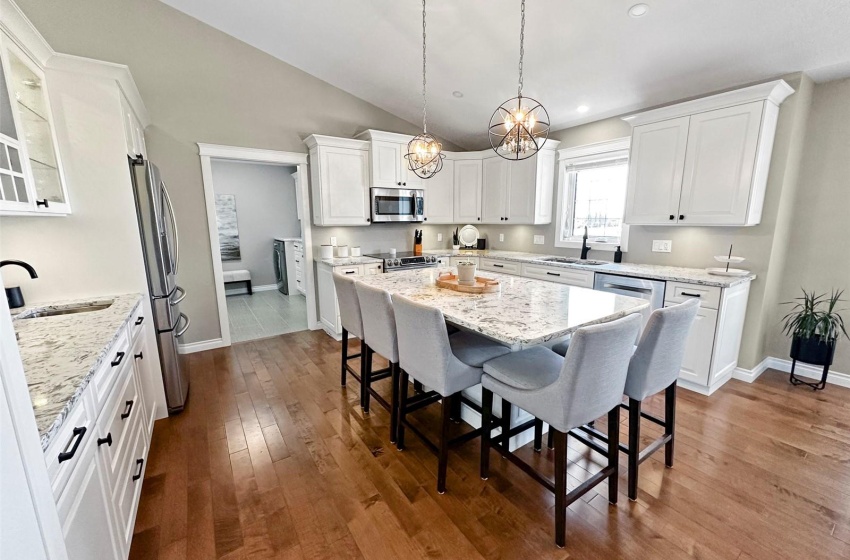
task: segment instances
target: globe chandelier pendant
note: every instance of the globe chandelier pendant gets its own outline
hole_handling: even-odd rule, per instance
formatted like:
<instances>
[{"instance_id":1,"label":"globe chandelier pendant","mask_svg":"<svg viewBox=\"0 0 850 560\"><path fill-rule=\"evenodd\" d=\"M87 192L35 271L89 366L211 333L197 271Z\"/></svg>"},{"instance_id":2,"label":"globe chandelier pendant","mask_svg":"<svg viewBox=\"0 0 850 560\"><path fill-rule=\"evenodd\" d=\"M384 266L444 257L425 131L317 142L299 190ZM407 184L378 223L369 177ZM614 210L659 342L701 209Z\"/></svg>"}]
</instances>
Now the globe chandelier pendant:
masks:
<instances>
[{"instance_id":1,"label":"globe chandelier pendant","mask_svg":"<svg viewBox=\"0 0 850 560\"><path fill-rule=\"evenodd\" d=\"M426 1L422 0L422 86L423 108L423 133L416 136L409 142L405 157L408 163L408 168L417 176L423 179L428 179L434 176L442 169L444 156L441 145L434 136L427 132L426 60Z\"/></svg>"},{"instance_id":2,"label":"globe chandelier pendant","mask_svg":"<svg viewBox=\"0 0 850 560\"><path fill-rule=\"evenodd\" d=\"M524 32L525 22L525 0L521 1L521 21L518 95L502 103L494 112L490 120L489 137L491 146L498 155L506 159L514 161L526 159L536 154L548 137L550 126L548 113L541 103L532 98L522 96L523 86Z\"/></svg>"}]
</instances>

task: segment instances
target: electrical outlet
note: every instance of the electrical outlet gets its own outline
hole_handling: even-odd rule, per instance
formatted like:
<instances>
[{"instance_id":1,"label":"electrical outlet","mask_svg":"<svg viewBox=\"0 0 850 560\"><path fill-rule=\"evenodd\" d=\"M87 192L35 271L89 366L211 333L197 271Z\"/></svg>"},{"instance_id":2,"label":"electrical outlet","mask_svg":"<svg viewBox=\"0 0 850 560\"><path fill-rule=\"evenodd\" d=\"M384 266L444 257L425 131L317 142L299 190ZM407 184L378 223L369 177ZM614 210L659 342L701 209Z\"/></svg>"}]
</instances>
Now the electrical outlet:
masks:
<instances>
[{"instance_id":1,"label":"electrical outlet","mask_svg":"<svg viewBox=\"0 0 850 560\"><path fill-rule=\"evenodd\" d=\"M438 233L437 236L437 240L438 242L443 241L443 235L442 233Z\"/></svg>"},{"instance_id":2,"label":"electrical outlet","mask_svg":"<svg viewBox=\"0 0 850 560\"><path fill-rule=\"evenodd\" d=\"M337 246L337 238L332 236L331 238L330 236L330 244L333 246Z\"/></svg>"},{"instance_id":3,"label":"electrical outlet","mask_svg":"<svg viewBox=\"0 0 850 560\"><path fill-rule=\"evenodd\" d=\"M501 233L499 235L499 242L504 242L504 235L505 234Z\"/></svg>"},{"instance_id":4,"label":"electrical outlet","mask_svg":"<svg viewBox=\"0 0 850 560\"><path fill-rule=\"evenodd\" d=\"M652 247L652 252L661 252L670 253L672 249L672 240L653 240Z\"/></svg>"},{"instance_id":5,"label":"electrical outlet","mask_svg":"<svg viewBox=\"0 0 850 560\"><path fill-rule=\"evenodd\" d=\"M544 239L545 239L543 235L534 235L533 240L533 244L538 245L543 245L544 243Z\"/></svg>"}]
</instances>

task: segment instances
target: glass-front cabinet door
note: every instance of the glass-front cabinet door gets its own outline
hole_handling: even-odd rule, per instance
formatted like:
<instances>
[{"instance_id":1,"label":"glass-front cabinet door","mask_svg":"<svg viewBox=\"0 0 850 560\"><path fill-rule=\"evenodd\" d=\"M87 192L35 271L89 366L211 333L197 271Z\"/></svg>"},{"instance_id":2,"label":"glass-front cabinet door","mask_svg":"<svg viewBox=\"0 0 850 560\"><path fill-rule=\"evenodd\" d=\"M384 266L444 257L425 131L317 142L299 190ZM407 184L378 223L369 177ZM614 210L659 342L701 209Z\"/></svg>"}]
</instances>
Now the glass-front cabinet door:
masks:
<instances>
[{"instance_id":1,"label":"glass-front cabinet door","mask_svg":"<svg viewBox=\"0 0 850 560\"><path fill-rule=\"evenodd\" d=\"M0 38L2 47L0 85L0 184L0 211L7 214L27 213L50 214L66 214L71 211L62 173L43 72L20 48L5 35Z\"/></svg>"}]
</instances>

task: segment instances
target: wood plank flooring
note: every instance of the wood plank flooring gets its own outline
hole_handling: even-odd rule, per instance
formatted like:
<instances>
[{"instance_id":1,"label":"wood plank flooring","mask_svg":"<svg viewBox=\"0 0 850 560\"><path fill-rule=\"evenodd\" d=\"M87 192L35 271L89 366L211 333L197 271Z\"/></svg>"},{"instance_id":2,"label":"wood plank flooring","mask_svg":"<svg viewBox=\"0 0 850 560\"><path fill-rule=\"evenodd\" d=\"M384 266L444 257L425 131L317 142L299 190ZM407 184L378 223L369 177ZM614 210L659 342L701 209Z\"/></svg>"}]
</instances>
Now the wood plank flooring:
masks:
<instances>
[{"instance_id":1,"label":"wood plank flooring","mask_svg":"<svg viewBox=\"0 0 850 560\"><path fill-rule=\"evenodd\" d=\"M187 356L192 390L184 413L156 423L130 554L130 559L290 558L294 559L537 558L693 558L717 560L831 559L850 558L850 390L830 385L823 393L789 386L785 374L768 371L753 385L732 381L709 398L680 389L678 399L676 465L665 470L661 452L641 466L639 500L630 503L625 494L625 456L621 456L620 501L609 507L604 483L568 509L566 549L554 546L554 497L514 466L493 454L489 481L478 478L479 443L475 440L450 454L447 494L436 494L436 459L411 433L404 453L388 443L388 414L378 405L365 417L358 404L359 386L352 378L345 390L339 386L339 344L320 332L304 331ZM570 440L570 489L600 469L605 459ZM552 452L533 453L528 447L520 453L551 473ZM419 413L423 426L435 433L436 413L426 410ZM643 432L647 440L658 436L656 427L644 421ZM647 408L660 415L661 400L653 400Z\"/></svg>"}]
</instances>

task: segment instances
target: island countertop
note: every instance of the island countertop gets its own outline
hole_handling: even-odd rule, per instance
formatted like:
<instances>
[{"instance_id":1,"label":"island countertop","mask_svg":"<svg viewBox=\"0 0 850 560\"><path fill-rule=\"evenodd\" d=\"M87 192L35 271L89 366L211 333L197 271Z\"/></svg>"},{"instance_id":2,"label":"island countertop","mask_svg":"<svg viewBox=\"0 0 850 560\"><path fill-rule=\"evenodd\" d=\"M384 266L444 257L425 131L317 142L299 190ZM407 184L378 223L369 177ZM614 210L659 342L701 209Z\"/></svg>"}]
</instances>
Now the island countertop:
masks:
<instances>
[{"instance_id":1,"label":"island countertop","mask_svg":"<svg viewBox=\"0 0 850 560\"><path fill-rule=\"evenodd\" d=\"M440 309L448 322L494 339L515 349L563 338L583 326L614 320L635 312L641 312L649 307L649 302L645 300L534 279L483 271L477 275L500 280L501 288L499 292L480 294L461 293L437 287L435 282L439 273L438 269L419 269L388 274L361 276L357 281L383 289L392 294L398 294L420 303Z\"/></svg>"},{"instance_id":2,"label":"island countertop","mask_svg":"<svg viewBox=\"0 0 850 560\"><path fill-rule=\"evenodd\" d=\"M13 325L18 336L18 344L43 450L47 449L53 436L59 431L65 419L77 403L94 374L106 357L106 353L129 321L141 301L141 294L126 294L31 305L15 315ZM113 302L107 309L74 314L27 318L40 310L60 309L81 305L104 303L109 301Z\"/></svg>"}]
</instances>

